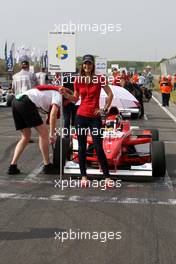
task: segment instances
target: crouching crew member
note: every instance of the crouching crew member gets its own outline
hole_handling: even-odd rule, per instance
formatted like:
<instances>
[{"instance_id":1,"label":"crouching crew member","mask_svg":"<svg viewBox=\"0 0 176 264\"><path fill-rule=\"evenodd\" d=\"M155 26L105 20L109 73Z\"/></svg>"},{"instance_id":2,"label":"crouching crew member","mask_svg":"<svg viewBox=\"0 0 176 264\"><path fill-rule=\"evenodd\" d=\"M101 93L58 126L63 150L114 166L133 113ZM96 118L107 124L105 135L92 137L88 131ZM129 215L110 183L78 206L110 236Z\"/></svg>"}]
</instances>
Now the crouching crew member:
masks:
<instances>
[{"instance_id":1,"label":"crouching crew member","mask_svg":"<svg viewBox=\"0 0 176 264\"><path fill-rule=\"evenodd\" d=\"M21 94L17 95L14 99L12 105L12 111L16 130L21 130L21 139L17 144L14 153L10 166L8 170L8 174L19 174L20 172L17 166L17 162L29 141L31 136L31 128L34 127L39 135L39 147L42 155L44 167L43 168L43 172L47 174L52 173L54 168L49 159L49 143L52 144L55 142L55 131L57 116L61 100L61 96L59 91L59 87L55 88L57 90L45 90L33 89L26 91ZM50 116L49 133L47 127L43 122L38 110L41 109L46 113L50 112Z\"/></svg>"}]
</instances>

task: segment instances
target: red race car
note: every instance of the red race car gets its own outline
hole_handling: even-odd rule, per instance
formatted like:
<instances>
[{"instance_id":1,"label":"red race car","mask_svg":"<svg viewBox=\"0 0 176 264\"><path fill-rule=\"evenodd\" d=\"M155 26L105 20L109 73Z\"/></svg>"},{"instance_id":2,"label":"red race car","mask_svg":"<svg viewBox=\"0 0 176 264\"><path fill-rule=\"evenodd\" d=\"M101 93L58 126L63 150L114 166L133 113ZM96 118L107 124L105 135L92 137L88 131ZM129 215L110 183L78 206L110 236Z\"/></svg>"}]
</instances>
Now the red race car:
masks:
<instances>
[{"instance_id":1,"label":"red race car","mask_svg":"<svg viewBox=\"0 0 176 264\"><path fill-rule=\"evenodd\" d=\"M111 176L120 177L128 177L135 176L139 178L142 177L164 177L166 171L165 152L164 143L159 141L159 135L158 130L150 129L141 130L131 127L129 120L123 120L119 114L111 108L109 113L104 120L104 124L102 132L103 142L103 146L108 162ZM74 134L70 143L68 138L63 138L62 157L63 165L65 174L69 174L71 176L76 175L80 175L78 159L78 148L77 135ZM87 139L87 175L101 175L102 173L94 147L92 138L90 134L88 134ZM53 162L59 169L60 151L60 137L58 137L54 150ZM70 145L71 147L71 157L67 161L70 151Z\"/></svg>"}]
</instances>

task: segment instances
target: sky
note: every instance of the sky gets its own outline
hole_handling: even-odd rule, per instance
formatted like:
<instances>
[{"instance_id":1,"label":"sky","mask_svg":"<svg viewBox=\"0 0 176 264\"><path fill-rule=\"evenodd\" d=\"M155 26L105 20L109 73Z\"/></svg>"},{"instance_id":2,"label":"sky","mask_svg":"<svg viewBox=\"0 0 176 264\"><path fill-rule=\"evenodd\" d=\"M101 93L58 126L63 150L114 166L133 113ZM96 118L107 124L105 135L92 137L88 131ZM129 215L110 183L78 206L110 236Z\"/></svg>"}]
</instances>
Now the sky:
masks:
<instances>
[{"instance_id":1,"label":"sky","mask_svg":"<svg viewBox=\"0 0 176 264\"><path fill-rule=\"evenodd\" d=\"M48 32L63 24L68 24L71 22L76 25L89 24L90 31L85 32L76 31L76 55L81 56L88 53L112 60L159 61L163 58L168 58L176 55L176 35L175 31L176 19L176 0L170 0L165 1L157 0L89 0L85 1L81 0L51 0L47 1L41 0L30 0L26 1L22 0L8 1L0 0L1 11L0 20L0 34L1 38L0 45L0 57L4 58L4 48L6 40L9 48L14 41L16 48L23 44L43 50L47 49L48 37ZM111 28L112 31L105 32L105 29L109 24L114 25L120 24L121 31L116 31ZM96 30L100 30L95 32L94 24L97 25ZM118 26L114 26L116 30Z\"/></svg>"}]
</instances>

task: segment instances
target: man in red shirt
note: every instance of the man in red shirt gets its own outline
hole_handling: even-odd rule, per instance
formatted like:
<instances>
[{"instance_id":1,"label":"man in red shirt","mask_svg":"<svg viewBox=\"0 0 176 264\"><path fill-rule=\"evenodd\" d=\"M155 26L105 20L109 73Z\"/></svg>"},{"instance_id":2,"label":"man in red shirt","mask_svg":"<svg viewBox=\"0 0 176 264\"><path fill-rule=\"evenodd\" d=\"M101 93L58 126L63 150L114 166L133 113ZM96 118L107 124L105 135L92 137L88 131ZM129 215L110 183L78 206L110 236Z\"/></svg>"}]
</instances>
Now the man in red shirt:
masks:
<instances>
[{"instance_id":1,"label":"man in red shirt","mask_svg":"<svg viewBox=\"0 0 176 264\"><path fill-rule=\"evenodd\" d=\"M121 86L121 79L120 72L116 69L118 68L113 68L113 70L112 74L113 78L112 85Z\"/></svg>"}]
</instances>

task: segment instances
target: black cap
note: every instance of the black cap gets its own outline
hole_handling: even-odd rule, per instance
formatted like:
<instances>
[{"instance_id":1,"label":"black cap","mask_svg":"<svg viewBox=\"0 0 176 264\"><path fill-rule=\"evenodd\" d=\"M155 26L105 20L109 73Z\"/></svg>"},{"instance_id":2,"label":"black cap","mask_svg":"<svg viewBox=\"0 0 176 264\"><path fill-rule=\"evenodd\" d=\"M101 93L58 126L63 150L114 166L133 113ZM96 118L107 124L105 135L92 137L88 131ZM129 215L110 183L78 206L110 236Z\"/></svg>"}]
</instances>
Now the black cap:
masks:
<instances>
[{"instance_id":1,"label":"black cap","mask_svg":"<svg viewBox=\"0 0 176 264\"><path fill-rule=\"evenodd\" d=\"M93 63L94 65L94 57L92 55L88 54L86 55L84 55L83 58L83 63L88 62L86 61Z\"/></svg>"},{"instance_id":2,"label":"black cap","mask_svg":"<svg viewBox=\"0 0 176 264\"><path fill-rule=\"evenodd\" d=\"M24 55L20 57L19 60L21 63L29 64L30 58L26 55Z\"/></svg>"}]
</instances>

